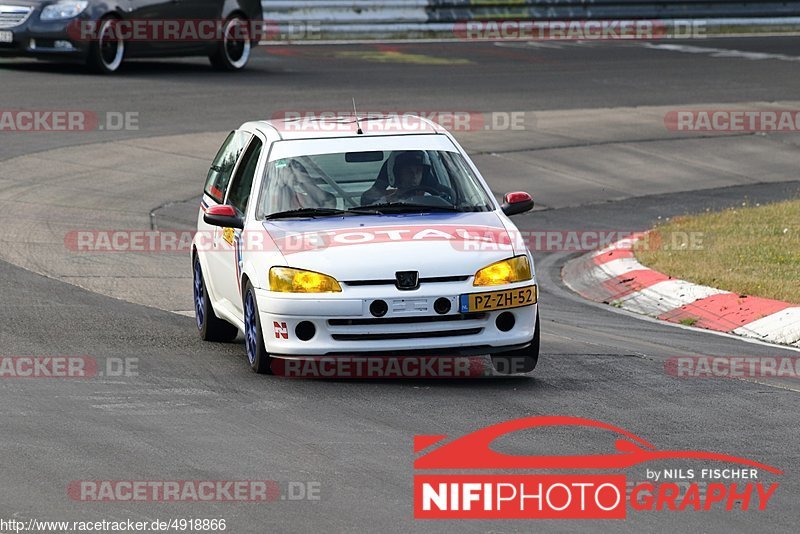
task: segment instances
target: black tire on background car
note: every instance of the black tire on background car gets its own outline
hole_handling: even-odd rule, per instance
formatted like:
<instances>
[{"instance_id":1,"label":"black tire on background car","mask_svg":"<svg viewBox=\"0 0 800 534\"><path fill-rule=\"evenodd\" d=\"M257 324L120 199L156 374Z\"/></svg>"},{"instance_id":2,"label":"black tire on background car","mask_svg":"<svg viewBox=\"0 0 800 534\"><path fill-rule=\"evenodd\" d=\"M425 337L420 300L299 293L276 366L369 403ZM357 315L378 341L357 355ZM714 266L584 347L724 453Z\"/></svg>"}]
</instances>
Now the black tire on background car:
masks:
<instances>
[{"instance_id":1,"label":"black tire on background car","mask_svg":"<svg viewBox=\"0 0 800 534\"><path fill-rule=\"evenodd\" d=\"M249 60L253 44L249 21L241 15L234 15L225 21L222 38L215 50L209 57L212 66L219 70L228 71L238 71L245 68Z\"/></svg>"},{"instance_id":2,"label":"black tire on background car","mask_svg":"<svg viewBox=\"0 0 800 534\"><path fill-rule=\"evenodd\" d=\"M224 320L221 319L216 316L205 283L199 258L195 255L193 259L193 291L195 308L196 322L200 336L204 341L229 342L235 339L238 333L238 328Z\"/></svg>"},{"instance_id":3,"label":"black tire on background car","mask_svg":"<svg viewBox=\"0 0 800 534\"><path fill-rule=\"evenodd\" d=\"M534 336L530 345L525 348L491 355L492 363L496 371L501 374L511 374L526 373L534 370L538 362L539 351L540 347L540 324L538 312L537 313Z\"/></svg>"},{"instance_id":4,"label":"black tire on background car","mask_svg":"<svg viewBox=\"0 0 800 534\"><path fill-rule=\"evenodd\" d=\"M101 74L110 74L116 72L122 64L125 54L125 44L123 40L116 38L113 31L113 24L120 19L113 16L108 16L101 19L98 24L98 33L97 38L90 43L87 59L87 67L93 72Z\"/></svg>"},{"instance_id":5,"label":"black tire on background car","mask_svg":"<svg viewBox=\"0 0 800 534\"><path fill-rule=\"evenodd\" d=\"M244 320L245 326L245 341L247 353L251 368L255 372L261 374L272 374L271 364L272 360L266 350L261 326L259 313L254 289L251 283L247 280L243 297Z\"/></svg>"}]
</instances>

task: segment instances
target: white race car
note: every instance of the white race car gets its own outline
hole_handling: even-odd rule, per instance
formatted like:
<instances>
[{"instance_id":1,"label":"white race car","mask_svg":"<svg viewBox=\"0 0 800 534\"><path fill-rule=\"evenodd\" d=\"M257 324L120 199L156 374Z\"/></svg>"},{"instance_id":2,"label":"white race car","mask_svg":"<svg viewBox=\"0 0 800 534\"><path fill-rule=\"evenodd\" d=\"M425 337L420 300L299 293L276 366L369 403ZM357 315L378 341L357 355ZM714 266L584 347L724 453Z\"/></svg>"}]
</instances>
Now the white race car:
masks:
<instances>
[{"instance_id":1,"label":"white race car","mask_svg":"<svg viewBox=\"0 0 800 534\"><path fill-rule=\"evenodd\" d=\"M490 355L495 369L502 373L530 372L537 364L540 340L536 282L532 256L508 216L530 210L534 202L526 192L508 193L500 206L470 158L449 132L425 118L355 117L247 122L228 136L213 162L206 183L193 244L194 298L198 330L205 341L230 341L243 331L250 365L257 373L269 373L274 359L292 360L325 357L404 357Z\"/></svg>"}]
</instances>

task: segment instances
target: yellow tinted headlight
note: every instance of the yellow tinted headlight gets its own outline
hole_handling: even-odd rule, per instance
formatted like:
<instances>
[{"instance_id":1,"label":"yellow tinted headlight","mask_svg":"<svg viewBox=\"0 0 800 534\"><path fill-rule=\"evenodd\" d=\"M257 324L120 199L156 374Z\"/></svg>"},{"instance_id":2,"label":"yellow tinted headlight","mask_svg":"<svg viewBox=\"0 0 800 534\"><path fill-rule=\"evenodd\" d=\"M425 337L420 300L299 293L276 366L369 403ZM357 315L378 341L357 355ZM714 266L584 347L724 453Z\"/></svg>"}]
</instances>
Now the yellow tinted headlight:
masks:
<instances>
[{"instance_id":1,"label":"yellow tinted headlight","mask_svg":"<svg viewBox=\"0 0 800 534\"><path fill-rule=\"evenodd\" d=\"M488 265L475 273L473 286L491 286L508 284L528 280L532 278L530 265L527 256L522 255Z\"/></svg>"},{"instance_id":2,"label":"yellow tinted headlight","mask_svg":"<svg viewBox=\"0 0 800 534\"><path fill-rule=\"evenodd\" d=\"M286 267L272 267L269 272L269 278L270 290L278 292L307 293L320 293L341 292L341 286L335 278L316 272Z\"/></svg>"}]
</instances>

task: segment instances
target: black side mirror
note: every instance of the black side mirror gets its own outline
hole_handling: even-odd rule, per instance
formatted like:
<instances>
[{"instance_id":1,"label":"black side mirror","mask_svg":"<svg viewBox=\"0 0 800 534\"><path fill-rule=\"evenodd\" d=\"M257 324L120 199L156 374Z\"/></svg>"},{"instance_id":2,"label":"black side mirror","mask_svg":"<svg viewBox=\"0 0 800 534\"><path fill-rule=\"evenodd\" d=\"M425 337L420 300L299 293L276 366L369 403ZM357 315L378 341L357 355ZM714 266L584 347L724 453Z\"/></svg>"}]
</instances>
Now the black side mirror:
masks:
<instances>
[{"instance_id":1,"label":"black side mirror","mask_svg":"<svg viewBox=\"0 0 800 534\"><path fill-rule=\"evenodd\" d=\"M228 228L243 229L244 225L243 219L237 215L235 209L229 205L219 205L209 207L205 213L203 218L206 223L213 226Z\"/></svg>"},{"instance_id":2,"label":"black side mirror","mask_svg":"<svg viewBox=\"0 0 800 534\"><path fill-rule=\"evenodd\" d=\"M534 202L530 194L523 192L512 192L504 195L502 210L505 214L509 216L530 211L534 206Z\"/></svg>"}]
</instances>

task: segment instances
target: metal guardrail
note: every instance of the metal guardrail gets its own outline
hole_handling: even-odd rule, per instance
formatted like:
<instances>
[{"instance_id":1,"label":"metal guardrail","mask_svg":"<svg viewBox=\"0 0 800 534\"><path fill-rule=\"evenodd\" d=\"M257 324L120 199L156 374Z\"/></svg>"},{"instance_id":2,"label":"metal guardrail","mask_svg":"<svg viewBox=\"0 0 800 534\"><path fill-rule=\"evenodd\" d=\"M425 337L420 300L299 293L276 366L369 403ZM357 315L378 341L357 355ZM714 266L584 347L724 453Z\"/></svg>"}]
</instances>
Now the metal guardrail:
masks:
<instances>
[{"instance_id":1,"label":"metal guardrail","mask_svg":"<svg viewBox=\"0 0 800 534\"><path fill-rule=\"evenodd\" d=\"M262 0L265 18L281 28L282 40L308 40L313 30L315 39L350 39L457 38L453 29L467 21L533 20L538 21L604 20L661 20L669 28L687 20L704 21L710 34L739 33L772 31L783 32L800 30L800 0L516 0L391 0L380 2L360 0ZM303 26L303 31L291 30Z\"/></svg>"},{"instance_id":2,"label":"metal guardrail","mask_svg":"<svg viewBox=\"0 0 800 534\"><path fill-rule=\"evenodd\" d=\"M555 0L508 2L441 0L431 0L431 20L451 22L463 20L480 20L486 18L534 18L540 20L564 20L575 19L586 20L609 19L691 19L710 18L800 16L800 1L753 0L749 1L735 0Z\"/></svg>"}]
</instances>

